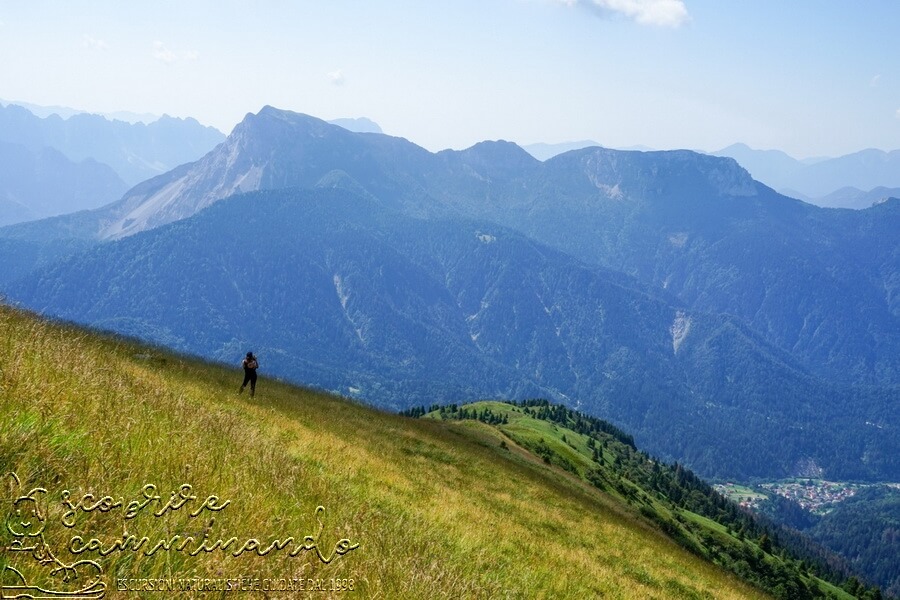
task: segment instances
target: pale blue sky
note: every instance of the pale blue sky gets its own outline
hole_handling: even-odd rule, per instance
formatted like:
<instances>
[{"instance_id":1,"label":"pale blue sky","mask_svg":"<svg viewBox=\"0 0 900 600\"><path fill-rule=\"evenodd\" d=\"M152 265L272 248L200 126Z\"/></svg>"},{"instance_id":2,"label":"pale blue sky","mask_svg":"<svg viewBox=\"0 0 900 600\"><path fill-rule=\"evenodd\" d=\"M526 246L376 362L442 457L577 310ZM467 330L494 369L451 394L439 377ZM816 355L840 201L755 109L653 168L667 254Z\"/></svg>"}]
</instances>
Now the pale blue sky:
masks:
<instances>
[{"instance_id":1,"label":"pale blue sky","mask_svg":"<svg viewBox=\"0 0 900 600\"><path fill-rule=\"evenodd\" d=\"M156 2L0 0L0 98L106 112L121 110L194 117L227 132L248 113L268 104L325 118L367 116L387 131L434 150L466 147L485 139L508 139L522 144L592 139L611 147L693 148L713 151L738 141L761 149L779 148L797 157L843 154L870 147L900 149L900 55L893 43L900 23L900 1L880 0L855 3L832 0L469 0L175 1Z\"/></svg>"}]
</instances>

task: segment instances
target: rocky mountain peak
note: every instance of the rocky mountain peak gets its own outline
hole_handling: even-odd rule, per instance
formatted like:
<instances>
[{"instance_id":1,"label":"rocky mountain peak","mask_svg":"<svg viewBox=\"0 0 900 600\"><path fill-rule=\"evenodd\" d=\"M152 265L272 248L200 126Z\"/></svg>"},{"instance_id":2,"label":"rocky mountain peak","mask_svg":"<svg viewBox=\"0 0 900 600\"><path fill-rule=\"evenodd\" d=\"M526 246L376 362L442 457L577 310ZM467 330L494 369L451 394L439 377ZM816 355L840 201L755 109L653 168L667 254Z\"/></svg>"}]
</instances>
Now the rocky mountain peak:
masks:
<instances>
[{"instance_id":1,"label":"rocky mountain peak","mask_svg":"<svg viewBox=\"0 0 900 600\"><path fill-rule=\"evenodd\" d=\"M548 164L557 165L572 162L577 164L594 184L604 189L610 188L640 190L642 196L661 196L670 197L674 194L690 193L695 196L700 190L717 196L738 197L750 197L758 194L757 184L748 172L733 159L711 156L687 150L642 152L636 151L623 151L594 147L567 153L548 160Z\"/></svg>"},{"instance_id":2,"label":"rocky mountain peak","mask_svg":"<svg viewBox=\"0 0 900 600\"><path fill-rule=\"evenodd\" d=\"M480 142L462 151L455 153L461 163L488 178L499 177L519 177L533 169L539 167L541 163L526 151L514 143L502 140Z\"/></svg>"}]
</instances>

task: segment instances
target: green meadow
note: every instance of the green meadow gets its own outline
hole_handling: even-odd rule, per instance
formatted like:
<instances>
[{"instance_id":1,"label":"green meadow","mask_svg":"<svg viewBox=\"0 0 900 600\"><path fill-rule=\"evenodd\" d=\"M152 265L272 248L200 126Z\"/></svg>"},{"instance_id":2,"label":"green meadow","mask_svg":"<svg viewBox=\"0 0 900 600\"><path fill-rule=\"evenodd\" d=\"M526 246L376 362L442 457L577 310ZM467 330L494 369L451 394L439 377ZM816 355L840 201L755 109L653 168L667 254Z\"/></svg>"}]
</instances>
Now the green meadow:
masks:
<instances>
[{"instance_id":1,"label":"green meadow","mask_svg":"<svg viewBox=\"0 0 900 600\"><path fill-rule=\"evenodd\" d=\"M723 493L730 499L735 502L750 501L765 501L769 497L747 486L733 483L727 483L720 486Z\"/></svg>"},{"instance_id":2,"label":"green meadow","mask_svg":"<svg viewBox=\"0 0 900 600\"><path fill-rule=\"evenodd\" d=\"M488 425L506 438L501 445L526 448L528 458L541 457L548 472L563 471L603 491L606 497L638 511L640 515L691 552L723 567L779 598L798 600L809 598L850 598L854 597L828 580L846 583L843 575L829 572L819 556L806 556L802 543L777 541L779 534L737 508L734 501L677 465L666 465L639 451L628 434L607 423L541 400L515 404L487 401L408 411L427 419L445 422L475 422ZM878 598L880 593L873 588L861 590L863 598Z\"/></svg>"},{"instance_id":3,"label":"green meadow","mask_svg":"<svg viewBox=\"0 0 900 600\"><path fill-rule=\"evenodd\" d=\"M413 419L383 412L342 398L266 379L263 369L255 398L237 394L240 370L207 363L126 340L52 323L3 306L0 313L0 470L4 475L4 514L0 575L3 585L74 591L87 582L100 581L105 598L220 597L411 598L759 598L768 596L666 536L616 491L603 492L579 475L591 463L585 439L571 434L564 443L549 424L505 424L524 441L537 437L576 467L574 471L546 460L496 427L472 420Z\"/></svg>"}]
</instances>

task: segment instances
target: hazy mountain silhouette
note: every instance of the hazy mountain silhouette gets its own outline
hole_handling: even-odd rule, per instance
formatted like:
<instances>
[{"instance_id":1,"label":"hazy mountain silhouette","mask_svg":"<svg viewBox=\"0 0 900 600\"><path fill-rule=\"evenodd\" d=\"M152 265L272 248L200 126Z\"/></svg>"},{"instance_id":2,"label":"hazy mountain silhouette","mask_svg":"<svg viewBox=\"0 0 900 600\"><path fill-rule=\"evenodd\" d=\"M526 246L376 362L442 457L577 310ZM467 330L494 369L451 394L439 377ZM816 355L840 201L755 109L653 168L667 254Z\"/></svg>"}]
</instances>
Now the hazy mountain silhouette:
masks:
<instances>
[{"instance_id":1,"label":"hazy mountain silhouette","mask_svg":"<svg viewBox=\"0 0 900 600\"><path fill-rule=\"evenodd\" d=\"M345 118L330 120L329 123L339 126L351 131L359 133L383 133L381 127L373 121L364 117L358 118Z\"/></svg>"},{"instance_id":2,"label":"hazy mountain silhouette","mask_svg":"<svg viewBox=\"0 0 900 600\"><path fill-rule=\"evenodd\" d=\"M804 161L797 160L780 151L774 150L755 150L743 144L735 144L712 154L719 156L726 156L734 158L751 173L753 177L769 186L786 194L798 197L820 206L847 208L861 208L850 198L842 202L843 195L836 193L845 188L851 187L863 190L872 190L879 187L900 188L900 150L889 152L873 149L869 149L839 157Z\"/></svg>"},{"instance_id":3,"label":"hazy mountain silhouette","mask_svg":"<svg viewBox=\"0 0 900 600\"><path fill-rule=\"evenodd\" d=\"M10 105L0 108L0 141L21 144L35 153L45 147L54 148L73 161L78 162L89 158L110 166L127 184L132 185L183 164L197 159L223 140L225 136L215 128L203 126L194 119L180 119L164 116L149 124L112 121L98 115L88 114L76 114L64 119L55 114L40 118L21 106Z\"/></svg>"},{"instance_id":4,"label":"hazy mountain silhouette","mask_svg":"<svg viewBox=\"0 0 900 600\"><path fill-rule=\"evenodd\" d=\"M600 147L600 144L591 140L580 140L582 141L566 142L552 144L544 143L538 143L523 145L522 148L539 160L543 161L565 152L582 149L588 147Z\"/></svg>"},{"instance_id":5,"label":"hazy mountain silhouette","mask_svg":"<svg viewBox=\"0 0 900 600\"><path fill-rule=\"evenodd\" d=\"M127 187L111 168L89 158L76 164L54 149L44 148L34 152L23 146L0 141L0 226L102 206L120 197Z\"/></svg>"},{"instance_id":6,"label":"hazy mountain silhouette","mask_svg":"<svg viewBox=\"0 0 900 600\"><path fill-rule=\"evenodd\" d=\"M811 201L820 206L832 208L842 208L858 210L868 208L892 198L900 198L900 188L877 187L867 191L852 187L845 187L824 196Z\"/></svg>"},{"instance_id":7,"label":"hazy mountain silhouette","mask_svg":"<svg viewBox=\"0 0 900 600\"><path fill-rule=\"evenodd\" d=\"M45 118L55 114L64 119L79 114L98 114L110 120L117 120L129 123L136 123L141 122L147 124L151 123L159 119L161 115L156 115L148 113L135 113L128 111L117 111L109 113L90 113L90 111L61 106L45 106L19 101L12 101L0 99L0 105L16 105L24 108L36 116Z\"/></svg>"}]
</instances>

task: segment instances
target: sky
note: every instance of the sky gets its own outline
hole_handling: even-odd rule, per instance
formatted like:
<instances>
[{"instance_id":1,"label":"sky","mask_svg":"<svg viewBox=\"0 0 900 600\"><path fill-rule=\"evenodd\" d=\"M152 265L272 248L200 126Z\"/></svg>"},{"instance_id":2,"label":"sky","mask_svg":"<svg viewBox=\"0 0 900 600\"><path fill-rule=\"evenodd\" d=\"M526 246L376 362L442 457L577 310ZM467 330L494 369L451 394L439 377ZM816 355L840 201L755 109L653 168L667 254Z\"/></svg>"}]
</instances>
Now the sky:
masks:
<instances>
[{"instance_id":1,"label":"sky","mask_svg":"<svg viewBox=\"0 0 900 600\"><path fill-rule=\"evenodd\" d=\"M900 56L893 44L900 21L900 1L874 0L857 3L834 0L316 0L43 1L0 0L0 98L42 105L57 105L104 113L123 111L191 117L228 133L246 114L270 105L323 118L368 117L388 132L433 150L465 148L485 139L504 139L523 144L592 140L608 147L686 148L713 152L739 141L758 149L780 149L797 158L843 155L867 148L900 149Z\"/></svg>"}]
</instances>

